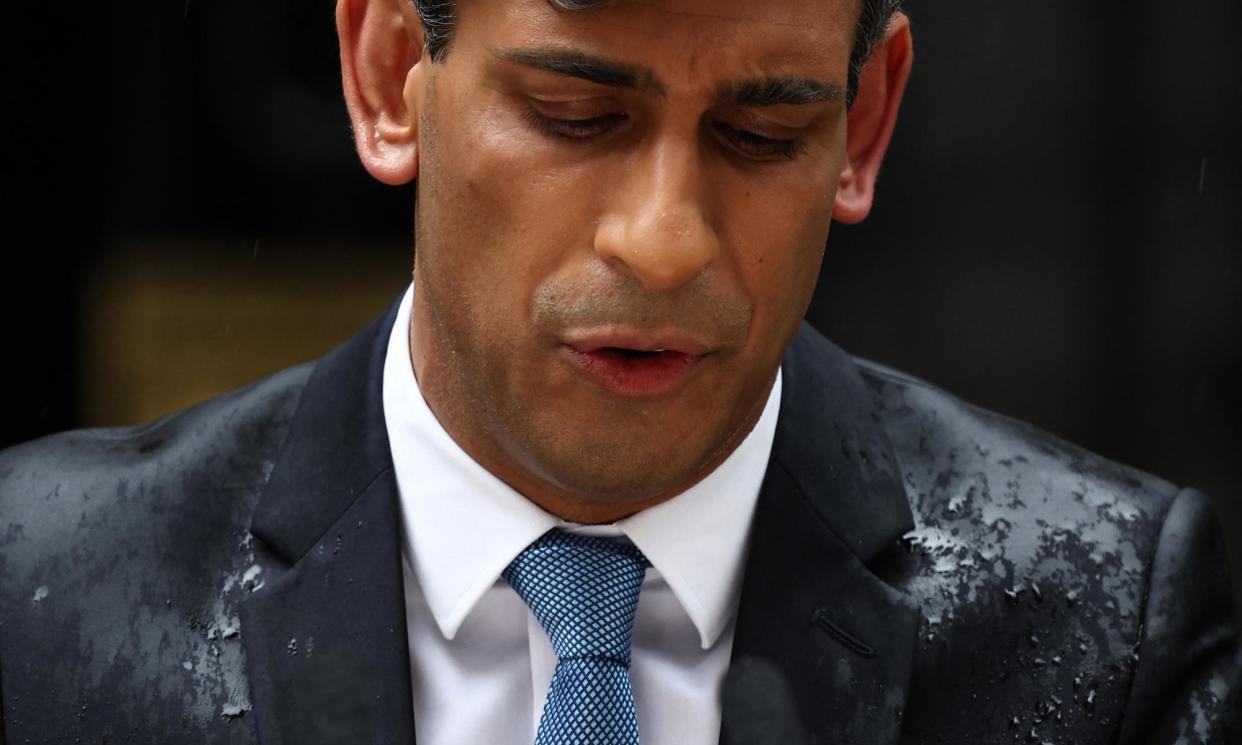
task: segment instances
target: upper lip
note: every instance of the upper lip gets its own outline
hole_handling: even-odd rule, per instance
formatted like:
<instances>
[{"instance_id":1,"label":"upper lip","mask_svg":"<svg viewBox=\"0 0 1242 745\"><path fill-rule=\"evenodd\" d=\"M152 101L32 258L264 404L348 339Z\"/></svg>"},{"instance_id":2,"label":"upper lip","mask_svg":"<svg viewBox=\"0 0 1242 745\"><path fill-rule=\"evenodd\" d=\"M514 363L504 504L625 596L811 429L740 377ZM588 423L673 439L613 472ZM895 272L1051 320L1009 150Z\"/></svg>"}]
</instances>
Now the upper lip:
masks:
<instances>
[{"instance_id":1,"label":"upper lip","mask_svg":"<svg viewBox=\"0 0 1242 745\"><path fill-rule=\"evenodd\" d=\"M614 348L638 351L668 351L696 357L705 355L711 351L711 346L684 333L676 330L653 331L621 328L614 328L605 330L590 330L571 333L564 335L563 340L565 344L579 352L588 353L605 348Z\"/></svg>"}]
</instances>

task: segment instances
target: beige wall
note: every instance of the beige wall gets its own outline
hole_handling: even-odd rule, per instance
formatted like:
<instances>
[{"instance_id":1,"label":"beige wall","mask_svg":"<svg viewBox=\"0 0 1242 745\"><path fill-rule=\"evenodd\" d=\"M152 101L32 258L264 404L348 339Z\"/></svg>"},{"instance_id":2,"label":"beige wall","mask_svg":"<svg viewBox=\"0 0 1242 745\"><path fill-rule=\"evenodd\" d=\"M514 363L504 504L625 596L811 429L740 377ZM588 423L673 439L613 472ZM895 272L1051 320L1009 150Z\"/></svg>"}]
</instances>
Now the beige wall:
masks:
<instances>
[{"instance_id":1,"label":"beige wall","mask_svg":"<svg viewBox=\"0 0 1242 745\"><path fill-rule=\"evenodd\" d=\"M83 423L88 426L133 424L151 420L301 362L315 359L351 336L384 310L408 284L410 256L407 248L347 252L320 246L266 248L251 244L186 246L182 240L172 252L155 241L112 254L91 269L83 294L79 384Z\"/></svg>"}]
</instances>

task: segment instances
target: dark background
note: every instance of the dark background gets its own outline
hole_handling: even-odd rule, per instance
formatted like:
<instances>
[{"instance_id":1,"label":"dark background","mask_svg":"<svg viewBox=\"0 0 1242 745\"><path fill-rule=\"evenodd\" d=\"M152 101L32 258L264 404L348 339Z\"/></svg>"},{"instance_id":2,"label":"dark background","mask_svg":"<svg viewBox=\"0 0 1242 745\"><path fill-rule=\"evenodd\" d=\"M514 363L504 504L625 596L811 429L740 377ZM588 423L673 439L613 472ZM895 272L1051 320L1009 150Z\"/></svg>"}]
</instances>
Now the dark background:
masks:
<instances>
[{"instance_id":1,"label":"dark background","mask_svg":"<svg viewBox=\"0 0 1242 745\"><path fill-rule=\"evenodd\" d=\"M1242 576L1242 115L1242 9L1234 0L1002 3L991 0L912 1L917 61L872 218L858 227L834 226L811 321L846 349L912 373L981 405L1026 420L1095 451L1212 493L1229 536L1236 580ZM341 96L331 0L143 0L114 5L45 3L13 10L5 53L8 231L12 241L4 259L5 375L9 382L0 446L74 426L124 422L127 408L108 408L114 380L133 379L132 365L175 363L172 342L215 346L201 352L248 375L316 356L344 338L360 314L355 306L329 332L312 325L299 335L246 326L276 350L257 364L224 312L200 311L198 326L165 324L162 336L112 343L106 298L134 295L126 276L177 274L183 282L164 294L180 298L188 281L214 298L269 299L313 274L302 296L277 302L301 319L300 303L333 313L335 280L367 287L366 314L384 308L408 280L411 191L373 183L356 162ZM121 363L106 354L125 348Z\"/></svg>"}]
</instances>

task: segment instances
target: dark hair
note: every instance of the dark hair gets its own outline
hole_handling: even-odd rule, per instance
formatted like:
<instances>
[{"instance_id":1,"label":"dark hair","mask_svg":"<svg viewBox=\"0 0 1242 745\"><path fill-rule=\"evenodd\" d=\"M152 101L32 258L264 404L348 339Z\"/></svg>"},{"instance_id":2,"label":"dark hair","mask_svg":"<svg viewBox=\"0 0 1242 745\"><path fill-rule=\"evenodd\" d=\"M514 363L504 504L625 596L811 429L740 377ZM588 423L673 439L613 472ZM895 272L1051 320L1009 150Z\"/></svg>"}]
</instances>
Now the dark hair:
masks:
<instances>
[{"instance_id":1,"label":"dark hair","mask_svg":"<svg viewBox=\"0 0 1242 745\"><path fill-rule=\"evenodd\" d=\"M863 66L876 45L884 36L893 15L901 5L901 0L861 0L862 7L856 28L847 75L847 105L852 104L857 91L859 80ZM424 28L426 49L433 62L441 62L447 52L452 36L454 21L454 0L408 0L418 11ZM587 10L602 4L608 0L548 0L551 4L566 10Z\"/></svg>"}]
</instances>

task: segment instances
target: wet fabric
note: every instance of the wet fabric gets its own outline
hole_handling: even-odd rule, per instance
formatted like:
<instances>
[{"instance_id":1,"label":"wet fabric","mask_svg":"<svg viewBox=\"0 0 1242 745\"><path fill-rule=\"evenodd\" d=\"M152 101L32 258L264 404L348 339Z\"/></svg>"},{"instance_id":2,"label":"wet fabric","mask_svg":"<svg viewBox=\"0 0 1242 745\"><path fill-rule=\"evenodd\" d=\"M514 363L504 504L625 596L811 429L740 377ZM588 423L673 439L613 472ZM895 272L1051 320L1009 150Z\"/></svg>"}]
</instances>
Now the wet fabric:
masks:
<instances>
[{"instance_id":1,"label":"wet fabric","mask_svg":"<svg viewBox=\"0 0 1242 745\"><path fill-rule=\"evenodd\" d=\"M1242 675L1238 623L1218 521L1206 496L1100 457L1012 419L983 410L909 376L849 356L804 326L785 355L779 424L753 522L728 673L721 690L722 745L804 745L826 743L993 745L1013 741L1111 745L1229 744L1242 742ZM66 433L0 452L0 741L308 745L415 742L402 567L399 498L380 397L383 362L397 306L327 357L145 426Z\"/></svg>"}]
</instances>

